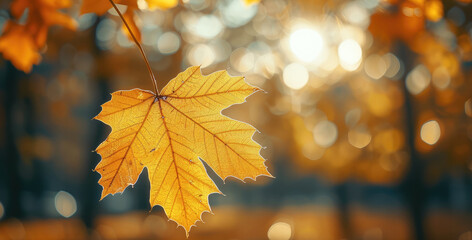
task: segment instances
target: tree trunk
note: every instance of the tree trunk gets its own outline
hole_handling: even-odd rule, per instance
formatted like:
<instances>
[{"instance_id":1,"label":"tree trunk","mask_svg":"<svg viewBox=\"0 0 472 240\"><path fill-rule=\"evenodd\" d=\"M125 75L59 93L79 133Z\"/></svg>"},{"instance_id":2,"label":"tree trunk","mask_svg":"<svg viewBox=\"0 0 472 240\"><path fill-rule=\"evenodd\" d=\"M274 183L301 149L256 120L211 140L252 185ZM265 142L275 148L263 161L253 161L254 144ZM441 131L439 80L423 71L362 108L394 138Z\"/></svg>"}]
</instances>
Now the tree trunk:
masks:
<instances>
[{"instance_id":1,"label":"tree trunk","mask_svg":"<svg viewBox=\"0 0 472 240\"><path fill-rule=\"evenodd\" d=\"M399 84L402 84L401 88L403 92L405 111L404 115L406 140L407 147L410 153L410 163L400 187L404 200L406 203L408 212L410 216L413 236L413 239L418 240L426 240L424 226L426 195L427 193L424 181L424 175L425 163L415 147L416 132L416 123L417 121L415 113L414 100L408 91L406 87L405 81L400 81ZM413 67L412 59L414 59L413 53L403 44L399 44L397 53L404 62L405 74L407 74Z\"/></svg>"},{"instance_id":2,"label":"tree trunk","mask_svg":"<svg viewBox=\"0 0 472 240\"><path fill-rule=\"evenodd\" d=\"M350 223L349 204L348 187L347 180L346 182L340 183L334 186L334 191L337 198L337 202L338 216L340 225L340 229L342 233L343 238L348 239L352 239L352 235Z\"/></svg>"},{"instance_id":3,"label":"tree trunk","mask_svg":"<svg viewBox=\"0 0 472 240\"><path fill-rule=\"evenodd\" d=\"M22 73L17 70L8 62L6 65L5 88L5 97L4 101L5 113L5 155L2 159L6 168L6 177L7 201L5 204L5 214L6 218L23 218L23 212L21 204L21 200L22 180L20 176L20 157L16 143L14 132L15 127L14 112L14 107L17 102L18 83L22 74Z\"/></svg>"}]
</instances>

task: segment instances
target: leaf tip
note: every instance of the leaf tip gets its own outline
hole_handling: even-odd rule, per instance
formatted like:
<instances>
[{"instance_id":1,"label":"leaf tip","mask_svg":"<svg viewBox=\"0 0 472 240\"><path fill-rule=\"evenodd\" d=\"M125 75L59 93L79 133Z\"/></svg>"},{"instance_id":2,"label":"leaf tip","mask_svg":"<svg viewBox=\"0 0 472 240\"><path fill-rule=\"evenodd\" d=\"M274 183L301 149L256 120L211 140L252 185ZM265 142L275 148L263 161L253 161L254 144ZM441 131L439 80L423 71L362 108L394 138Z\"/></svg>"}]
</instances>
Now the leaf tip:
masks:
<instances>
[{"instance_id":1,"label":"leaf tip","mask_svg":"<svg viewBox=\"0 0 472 240\"><path fill-rule=\"evenodd\" d=\"M260 176L264 176L274 179L277 178L271 174L271 173L267 171L267 173L263 175Z\"/></svg>"},{"instance_id":2,"label":"leaf tip","mask_svg":"<svg viewBox=\"0 0 472 240\"><path fill-rule=\"evenodd\" d=\"M257 92L261 92L265 94L268 94L268 92L261 88L256 88L258 89L254 91Z\"/></svg>"},{"instance_id":3,"label":"leaf tip","mask_svg":"<svg viewBox=\"0 0 472 240\"><path fill-rule=\"evenodd\" d=\"M100 196L100 201L101 201L109 194L104 193L105 191L106 190L102 190L101 197Z\"/></svg>"}]
</instances>

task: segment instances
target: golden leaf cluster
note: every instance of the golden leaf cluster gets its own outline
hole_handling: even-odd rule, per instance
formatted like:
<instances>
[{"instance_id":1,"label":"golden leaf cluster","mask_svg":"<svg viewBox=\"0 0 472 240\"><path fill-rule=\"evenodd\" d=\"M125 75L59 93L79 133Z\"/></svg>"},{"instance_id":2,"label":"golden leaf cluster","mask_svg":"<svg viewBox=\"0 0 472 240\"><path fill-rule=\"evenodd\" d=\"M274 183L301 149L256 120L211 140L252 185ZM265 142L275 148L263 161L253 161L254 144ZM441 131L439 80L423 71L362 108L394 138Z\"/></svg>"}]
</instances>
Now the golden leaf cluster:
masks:
<instances>
[{"instance_id":1,"label":"golden leaf cluster","mask_svg":"<svg viewBox=\"0 0 472 240\"><path fill-rule=\"evenodd\" d=\"M5 59L10 60L16 68L25 72L29 73L34 65L39 64L41 60L41 51L45 46L49 27L53 25L59 25L74 31L77 27L76 20L65 14L58 11L62 9L69 8L73 5L71 0L14 0L11 4L10 9L13 19L8 21L0 38L0 51ZM124 19L128 24L137 41L141 41L141 36L139 22L135 13L140 9L153 10L157 9L164 10L170 9L178 5L179 0L146 0L138 7L138 0L115 0L116 3L126 6L126 10L123 15ZM112 6L108 0L83 0L80 10L81 14L94 13L100 16L105 14ZM28 10L26 23L20 24L20 19L27 8ZM261 0L242 0L248 5L257 3ZM131 35L124 25L122 29L128 36L131 40Z\"/></svg>"},{"instance_id":2,"label":"golden leaf cluster","mask_svg":"<svg viewBox=\"0 0 472 240\"><path fill-rule=\"evenodd\" d=\"M31 71L33 65L39 63L41 59L40 50L45 46L49 27L55 25L59 25L72 30L76 30L77 22L67 15L57 10L70 7L72 3L70 0L14 0L11 4L10 11L14 19L7 22L5 29L0 39L0 51L3 55L5 59L10 60L16 68L27 73ZM28 8L26 22L23 24L18 24L19 20Z\"/></svg>"},{"instance_id":3,"label":"golden leaf cluster","mask_svg":"<svg viewBox=\"0 0 472 240\"><path fill-rule=\"evenodd\" d=\"M125 13L122 15L128 24L132 32L136 37L138 41L141 41L141 34L138 25L138 21L134 20L136 19L135 11L139 10L137 0L117 0L115 3L127 6ZM99 1L93 0L84 0L82 4L81 10L81 14L94 13L98 15L102 15L106 13L112 6L108 0L103 0ZM145 2L147 5L147 9L152 10L157 9L166 10L174 7L178 5L178 0L146 0ZM122 29L130 38L129 32L124 25Z\"/></svg>"},{"instance_id":4,"label":"golden leaf cluster","mask_svg":"<svg viewBox=\"0 0 472 240\"><path fill-rule=\"evenodd\" d=\"M15 0L11 3L10 10L13 19L8 21L0 38L0 51L5 59L9 60L18 69L27 73L31 72L33 65L40 64L41 58L41 50L45 47L49 28L50 26L57 25L73 30L77 29L77 22L67 14L59 12L59 10L72 7L72 1L68 0ZM108 0L93 1L91 0L84 0L81 9L81 13L95 13L102 16L112 6ZM133 32L139 33L139 29L134 20L134 12L137 8L137 0L120 0L116 2L129 7L124 15L125 19L129 22ZM166 9L177 6L178 0L147 0L148 7L151 9L157 8ZM20 24L20 19L28 8L27 15L25 24ZM137 34L138 39L141 34Z\"/></svg>"}]
</instances>

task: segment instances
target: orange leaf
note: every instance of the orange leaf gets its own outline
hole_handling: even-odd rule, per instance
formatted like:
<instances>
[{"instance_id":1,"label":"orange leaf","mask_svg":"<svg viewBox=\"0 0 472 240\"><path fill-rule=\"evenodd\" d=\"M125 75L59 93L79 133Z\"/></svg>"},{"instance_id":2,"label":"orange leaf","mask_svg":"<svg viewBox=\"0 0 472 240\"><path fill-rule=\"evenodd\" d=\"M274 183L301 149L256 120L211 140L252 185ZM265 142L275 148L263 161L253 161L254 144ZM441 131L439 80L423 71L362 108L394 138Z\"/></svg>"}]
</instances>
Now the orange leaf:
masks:
<instances>
[{"instance_id":1,"label":"orange leaf","mask_svg":"<svg viewBox=\"0 0 472 240\"><path fill-rule=\"evenodd\" d=\"M67 28L73 30L77 29L77 23L69 16L58 11L60 9L67 8L71 7L72 3L70 0L14 0L11 6L12 15L17 19L21 17L26 9L28 9L28 16L27 21L25 25L28 27L32 34L36 34L35 30L45 27L47 28L53 25L59 25Z\"/></svg>"},{"instance_id":2,"label":"orange leaf","mask_svg":"<svg viewBox=\"0 0 472 240\"><path fill-rule=\"evenodd\" d=\"M123 15L123 17L128 24L128 25L138 41L141 42L141 34L136 22L134 19L134 11L138 8L136 0L114 0L116 4L121 4L127 6L126 11ZM84 0L82 4L81 10L81 14L92 13L99 15L104 15L112 6L109 0L102 0L97 4L97 0ZM124 24L122 26L122 30L128 37L131 41L133 40L128 30Z\"/></svg>"},{"instance_id":3,"label":"orange leaf","mask_svg":"<svg viewBox=\"0 0 472 240\"><path fill-rule=\"evenodd\" d=\"M80 14L94 13L98 15L104 15L107 11L109 9L112 7L109 1L107 0L95 1L97 0L83 0L82 3L82 5L80 10Z\"/></svg>"},{"instance_id":4,"label":"orange leaf","mask_svg":"<svg viewBox=\"0 0 472 240\"><path fill-rule=\"evenodd\" d=\"M428 20L436 22L440 20L443 16L443 5L441 1L439 0L431 0L426 2L424 7L425 9L425 14Z\"/></svg>"},{"instance_id":5,"label":"orange leaf","mask_svg":"<svg viewBox=\"0 0 472 240\"><path fill-rule=\"evenodd\" d=\"M82 3L80 14L94 13L98 15L104 15L112 6L109 0L102 0L98 1L94 0L83 0ZM114 0L115 4L120 4L136 9L137 7L137 0Z\"/></svg>"},{"instance_id":6,"label":"orange leaf","mask_svg":"<svg viewBox=\"0 0 472 240\"><path fill-rule=\"evenodd\" d=\"M259 90L247 84L242 77L230 77L224 70L207 76L202 76L199 67L192 67L173 78L157 97L153 92L138 89L114 92L110 101L102 105L102 112L95 118L111 126L113 130L108 137L96 150L103 158L95 169L102 175L99 184L103 186L102 199L107 195L123 192L126 187L135 184L144 167L148 169L150 184L150 206L161 205L170 219L183 226L187 233L197 220L201 220L201 214L205 211L211 211L208 201L208 196L213 193L221 193L208 175L201 160L205 161L221 178L225 179L230 176L243 180L248 177L254 179L259 175L271 176L264 164L264 160L259 153L261 147L251 139L255 129L248 124L223 116L220 112L231 105L244 102L246 97Z\"/></svg>"},{"instance_id":7,"label":"orange leaf","mask_svg":"<svg viewBox=\"0 0 472 240\"><path fill-rule=\"evenodd\" d=\"M128 8L124 14L123 13L123 17L128 24L133 34L140 43L141 41L141 35L139 27L137 26L137 22L135 21L134 8L128 7ZM124 24L122 26L122 31L127 35L130 40L132 40L132 35L131 37L130 33Z\"/></svg>"},{"instance_id":8,"label":"orange leaf","mask_svg":"<svg viewBox=\"0 0 472 240\"><path fill-rule=\"evenodd\" d=\"M139 42L141 41L141 34L138 25L135 20L134 11L138 9L137 0L114 0L116 4L121 4L127 6L126 12L123 15L131 30L136 37ZM109 0L95 1L97 0L83 0L81 8L81 14L94 13L98 15L102 15L106 13L108 9L113 8ZM152 10L157 8L162 10L166 10L174 7L178 5L178 0L146 0L149 9ZM124 25L123 25L122 29L131 41L133 39Z\"/></svg>"},{"instance_id":9,"label":"orange leaf","mask_svg":"<svg viewBox=\"0 0 472 240\"><path fill-rule=\"evenodd\" d=\"M173 8L178 5L178 0L146 0L146 1L148 5L149 9L153 9L158 8L162 10L166 10L172 8Z\"/></svg>"},{"instance_id":10,"label":"orange leaf","mask_svg":"<svg viewBox=\"0 0 472 240\"><path fill-rule=\"evenodd\" d=\"M33 64L37 64L40 62L41 58L34 40L31 36L26 30L24 26L18 25L12 22L8 22L5 31L0 39L0 52L2 52L5 59L11 61L14 66L18 69L28 73L31 71Z\"/></svg>"},{"instance_id":11,"label":"orange leaf","mask_svg":"<svg viewBox=\"0 0 472 240\"><path fill-rule=\"evenodd\" d=\"M48 29L53 25L59 25L75 31L77 23L67 15L58 12L59 9L71 7L71 0L16 0L12 2L10 12L15 19L20 19L27 8L28 13L25 25L13 23L9 24L0 38L0 50L5 58L11 61L16 68L26 72L30 72L33 64L38 64L41 58L38 51L43 48L46 42Z\"/></svg>"}]
</instances>

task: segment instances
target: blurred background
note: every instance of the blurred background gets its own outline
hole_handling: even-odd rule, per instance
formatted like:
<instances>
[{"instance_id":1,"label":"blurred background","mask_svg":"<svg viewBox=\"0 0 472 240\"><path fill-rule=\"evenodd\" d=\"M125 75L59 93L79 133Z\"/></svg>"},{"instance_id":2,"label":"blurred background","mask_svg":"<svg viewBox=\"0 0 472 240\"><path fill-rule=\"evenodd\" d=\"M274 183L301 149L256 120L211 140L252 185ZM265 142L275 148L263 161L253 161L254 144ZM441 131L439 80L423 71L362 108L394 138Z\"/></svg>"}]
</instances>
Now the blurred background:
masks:
<instances>
[{"instance_id":1,"label":"blurred background","mask_svg":"<svg viewBox=\"0 0 472 240\"><path fill-rule=\"evenodd\" d=\"M248 82L266 90L250 97L247 103L225 110L224 114L251 124L261 131L254 138L265 147L261 153L275 179L262 177L245 183L230 178L225 184L214 174L210 175L226 196L210 195L210 201L214 214L204 213L202 222L191 230L189 239L321 239L405 240L446 239L472 240L472 2L468 0L263 0L249 5L241 0L184 0L176 7L166 11L152 11L140 0L134 19L141 32L143 46L157 76L160 90L171 79L189 66L200 65L205 75L224 68L232 75L244 75ZM18 71L8 60L0 59L0 239L186 239L184 230L168 220L160 206L150 209L147 173L143 172L135 186L100 201L99 174L92 171L101 158L93 151L110 131L109 127L92 119L114 91L134 88L153 89L146 67L135 44L129 40L115 11L110 9L104 17L88 14L79 16L80 0L64 11L79 22L77 32L55 27L50 30L46 47L42 49L43 61L28 74ZM0 27L10 18L9 1L1 0L0 5Z\"/></svg>"}]
</instances>

